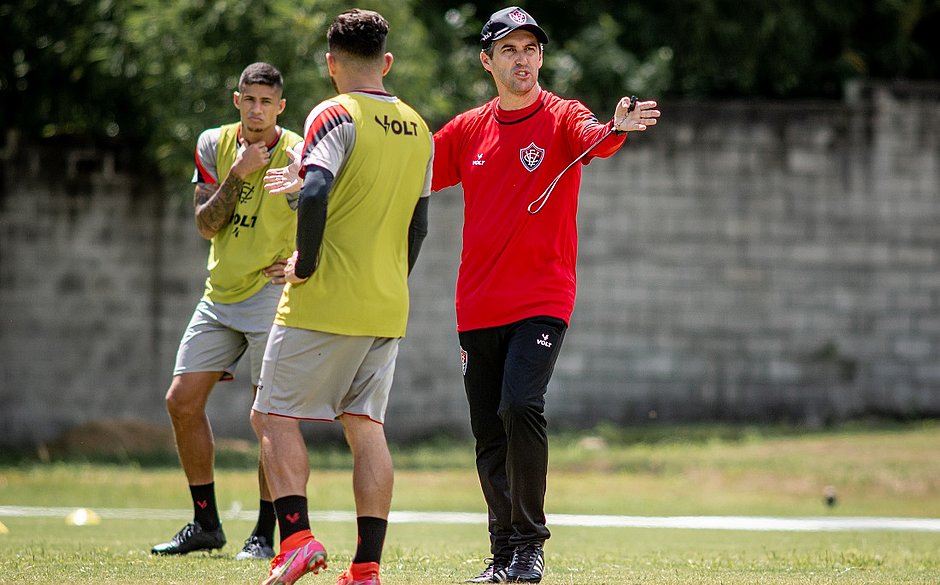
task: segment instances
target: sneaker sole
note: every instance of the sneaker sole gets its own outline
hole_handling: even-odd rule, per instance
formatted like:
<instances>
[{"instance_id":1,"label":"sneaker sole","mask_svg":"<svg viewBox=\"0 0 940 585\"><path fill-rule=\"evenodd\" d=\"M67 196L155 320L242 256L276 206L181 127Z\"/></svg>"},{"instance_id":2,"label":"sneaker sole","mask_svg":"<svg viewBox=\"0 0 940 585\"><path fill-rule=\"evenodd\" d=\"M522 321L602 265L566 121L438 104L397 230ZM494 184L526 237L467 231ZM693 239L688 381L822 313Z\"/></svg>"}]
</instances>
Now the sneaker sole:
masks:
<instances>
[{"instance_id":1,"label":"sneaker sole","mask_svg":"<svg viewBox=\"0 0 940 585\"><path fill-rule=\"evenodd\" d=\"M235 559L239 561L250 560L264 560L271 561L276 555L273 549L268 549L269 553L259 548L255 548L246 550L244 548L236 554Z\"/></svg>"},{"instance_id":2,"label":"sneaker sole","mask_svg":"<svg viewBox=\"0 0 940 585\"><path fill-rule=\"evenodd\" d=\"M158 550L152 549L150 554L160 556L181 556L196 552L210 552L220 550L225 546L220 544L219 546L203 547L196 548L184 551L174 550Z\"/></svg>"},{"instance_id":3,"label":"sneaker sole","mask_svg":"<svg viewBox=\"0 0 940 585\"><path fill-rule=\"evenodd\" d=\"M506 575L502 575L485 579L481 579L475 578L464 581L464 583L470 584L491 583L504 583L508 582Z\"/></svg>"},{"instance_id":4,"label":"sneaker sole","mask_svg":"<svg viewBox=\"0 0 940 585\"><path fill-rule=\"evenodd\" d=\"M266 556L262 556L256 555L249 553L240 553L235 556L235 560L242 561L261 561L265 560L269 561L274 558L274 554Z\"/></svg>"}]
</instances>

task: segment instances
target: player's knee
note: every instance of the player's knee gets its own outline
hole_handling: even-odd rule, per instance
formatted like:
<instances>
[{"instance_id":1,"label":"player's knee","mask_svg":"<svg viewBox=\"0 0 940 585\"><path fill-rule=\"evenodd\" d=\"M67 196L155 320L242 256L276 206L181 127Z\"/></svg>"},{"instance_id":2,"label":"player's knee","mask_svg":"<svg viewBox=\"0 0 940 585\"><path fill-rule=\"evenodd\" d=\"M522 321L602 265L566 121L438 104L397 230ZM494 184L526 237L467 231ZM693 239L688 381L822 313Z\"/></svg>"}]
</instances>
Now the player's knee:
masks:
<instances>
[{"instance_id":1,"label":"player's knee","mask_svg":"<svg viewBox=\"0 0 940 585\"><path fill-rule=\"evenodd\" d=\"M544 407L544 403L540 401L514 399L505 400L500 406L499 411L499 416L504 422L509 421L527 420L535 418L539 418L543 415Z\"/></svg>"},{"instance_id":2,"label":"player's knee","mask_svg":"<svg viewBox=\"0 0 940 585\"><path fill-rule=\"evenodd\" d=\"M168 393L166 399L166 407L169 414L175 418L186 418L201 413L200 409L195 408L193 404L189 401L179 399L179 397Z\"/></svg>"},{"instance_id":3,"label":"player's knee","mask_svg":"<svg viewBox=\"0 0 940 585\"><path fill-rule=\"evenodd\" d=\"M359 449L367 449L374 445L384 445L386 442L384 431L384 425L367 417L346 415L345 414L340 417L347 443L354 452Z\"/></svg>"},{"instance_id":4,"label":"player's knee","mask_svg":"<svg viewBox=\"0 0 940 585\"><path fill-rule=\"evenodd\" d=\"M200 417L204 412L204 406L205 402L192 392L188 392L181 386L173 384L167 392L165 399L167 410L171 416L178 418L190 417L199 415Z\"/></svg>"},{"instance_id":5,"label":"player's knee","mask_svg":"<svg viewBox=\"0 0 940 585\"><path fill-rule=\"evenodd\" d=\"M250 410L249 419L251 426L257 437L261 438L264 434L266 415L253 409Z\"/></svg>"}]
</instances>

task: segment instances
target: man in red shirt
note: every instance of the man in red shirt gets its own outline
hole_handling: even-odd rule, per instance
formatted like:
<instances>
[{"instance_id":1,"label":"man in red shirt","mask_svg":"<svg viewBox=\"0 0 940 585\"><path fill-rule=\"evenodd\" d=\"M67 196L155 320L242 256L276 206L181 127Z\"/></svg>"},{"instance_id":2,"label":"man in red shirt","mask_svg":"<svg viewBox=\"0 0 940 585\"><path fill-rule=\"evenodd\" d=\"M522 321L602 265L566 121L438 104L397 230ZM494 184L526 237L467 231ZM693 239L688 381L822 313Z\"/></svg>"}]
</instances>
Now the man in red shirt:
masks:
<instances>
[{"instance_id":1,"label":"man in red shirt","mask_svg":"<svg viewBox=\"0 0 940 585\"><path fill-rule=\"evenodd\" d=\"M540 582L544 566L543 542L551 535L545 524L544 505L548 456L544 398L575 302L577 242L576 216L582 165L568 166L593 145L594 149L582 161L585 165L593 156L608 157L621 147L627 131L643 131L656 123L660 114L654 101L618 100L612 120L604 125L580 102L561 98L541 88L537 80L547 36L530 15L515 6L494 13L481 31L481 65L493 76L498 96L488 103L460 114L434 135L433 191L463 183L464 199L463 247L456 289L456 311L465 389L468 399L478 472L489 513L489 531L493 561L469 583ZM558 176L549 200L545 192Z\"/></svg>"}]
</instances>

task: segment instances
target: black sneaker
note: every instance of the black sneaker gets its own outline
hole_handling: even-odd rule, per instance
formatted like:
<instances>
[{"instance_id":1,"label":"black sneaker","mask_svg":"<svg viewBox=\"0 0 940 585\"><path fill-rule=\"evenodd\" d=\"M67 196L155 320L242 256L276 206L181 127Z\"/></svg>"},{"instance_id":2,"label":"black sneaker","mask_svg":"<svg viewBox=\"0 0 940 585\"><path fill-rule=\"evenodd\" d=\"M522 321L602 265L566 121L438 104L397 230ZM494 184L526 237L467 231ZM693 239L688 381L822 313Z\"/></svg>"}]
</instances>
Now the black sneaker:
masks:
<instances>
[{"instance_id":1,"label":"black sneaker","mask_svg":"<svg viewBox=\"0 0 940 585\"><path fill-rule=\"evenodd\" d=\"M273 548L265 537L252 535L246 540L242 549L236 556L236 560L262 560L271 559L275 556L275 552Z\"/></svg>"},{"instance_id":2,"label":"black sneaker","mask_svg":"<svg viewBox=\"0 0 940 585\"><path fill-rule=\"evenodd\" d=\"M502 583L507 581L507 571L509 563L509 559L487 559L487 566L479 575L464 582L467 583Z\"/></svg>"},{"instance_id":3,"label":"black sneaker","mask_svg":"<svg viewBox=\"0 0 940 585\"><path fill-rule=\"evenodd\" d=\"M543 548L541 543L531 543L518 546L515 550L510 564L507 571L507 582L539 583L542 578L544 567L544 555Z\"/></svg>"},{"instance_id":4,"label":"black sneaker","mask_svg":"<svg viewBox=\"0 0 940 585\"><path fill-rule=\"evenodd\" d=\"M203 530L198 522L192 522L183 527L170 542L155 545L150 553L160 555L180 555L195 551L221 549L227 542L221 524L216 530L210 531Z\"/></svg>"}]
</instances>

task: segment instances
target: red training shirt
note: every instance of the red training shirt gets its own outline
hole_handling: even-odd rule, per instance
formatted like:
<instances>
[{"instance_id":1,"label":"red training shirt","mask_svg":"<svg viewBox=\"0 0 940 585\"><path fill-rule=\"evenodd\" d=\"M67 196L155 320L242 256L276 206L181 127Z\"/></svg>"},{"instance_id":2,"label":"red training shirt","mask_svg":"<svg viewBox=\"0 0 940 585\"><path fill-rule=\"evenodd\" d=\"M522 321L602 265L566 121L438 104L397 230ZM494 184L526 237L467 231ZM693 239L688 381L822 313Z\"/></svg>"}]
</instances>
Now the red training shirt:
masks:
<instances>
[{"instance_id":1,"label":"red training shirt","mask_svg":"<svg viewBox=\"0 0 940 585\"><path fill-rule=\"evenodd\" d=\"M537 102L523 110L500 110L498 97L486 104L460 114L435 133L432 190L436 191L462 182L464 193L463 247L456 289L457 330L463 331L504 325L533 316L551 316L569 322L574 306L576 291L577 227L576 218L582 167L594 157L608 157L625 142L625 135L612 135L562 177L545 206L535 216L526 211L530 203L538 198L561 171L612 127L601 123L581 101L565 100L543 89Z\"/></svg>"}]
</instances>

